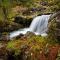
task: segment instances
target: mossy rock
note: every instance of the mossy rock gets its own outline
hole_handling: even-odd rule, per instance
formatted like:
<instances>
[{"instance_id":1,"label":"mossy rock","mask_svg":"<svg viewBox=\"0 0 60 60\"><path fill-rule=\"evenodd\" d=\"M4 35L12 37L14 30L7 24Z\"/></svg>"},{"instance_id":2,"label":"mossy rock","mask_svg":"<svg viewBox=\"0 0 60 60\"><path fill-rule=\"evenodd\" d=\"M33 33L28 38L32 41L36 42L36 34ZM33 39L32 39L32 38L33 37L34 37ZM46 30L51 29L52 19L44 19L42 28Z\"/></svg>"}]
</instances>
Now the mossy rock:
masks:
<instances>
[{"instance_id":1,"label":"mossy rock","mask_svg":"<svg viewBox=\"0 0 60 60\"><path fill-rule=\"evenodd\" d=\"M58 15L57 17L50 21L48 25L49 30L48 31L49 36L51 39L55 39L60 40L60 26L59 28L60 24L60 19Z\"/></svg>"}]
</instances>

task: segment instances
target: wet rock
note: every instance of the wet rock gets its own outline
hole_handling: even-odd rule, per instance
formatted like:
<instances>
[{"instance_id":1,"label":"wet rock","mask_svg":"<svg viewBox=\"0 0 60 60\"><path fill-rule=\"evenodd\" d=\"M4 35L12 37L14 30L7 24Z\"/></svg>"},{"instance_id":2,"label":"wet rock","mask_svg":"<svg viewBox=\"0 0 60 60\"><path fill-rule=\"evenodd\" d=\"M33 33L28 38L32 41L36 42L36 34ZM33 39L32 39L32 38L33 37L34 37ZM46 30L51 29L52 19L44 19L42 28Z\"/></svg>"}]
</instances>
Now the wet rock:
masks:
<instances>
[{"instance_id":1,"label":"wet rock","mask_svg":"<svg viewBox=\"0 0 60 60\"><path fill-rule=\"evenodd\" d=\"M25 35L21 34L20 35L15 38L18 39L24 36Z\"/></svg>"},{"instance_id":2,"label":"wet rock","mask_svg":"<svg viewBox=\"0 0 60 60\"><path fill-rule=\"evenodd\" d=\"M25 37L28 37L29 38L35 35L33 32L28 31L25 35Z\"/></svg>"},{"instance_id":3,"label":"wet rock","mask_svg":"<svg viewBox=\"0 0 60 60\"><path fill-rule=\"evenodd\" d=\"M27 19L19 16L16 16L14 22L21 24L23 27L28 27L30 24L32 20L32 18Z\"/></svg>"},{"instance_id":4,"label":"wet rock","mask_svg":"<svg viewBox=\"0 0 60 60\"><path fill-rule=\"evenodd\" d=\"M6 21L6 22L3 21L0 25L0 31L1 33L6 32L10 32L18 29L22 27L21 25L14 22L10 22Z\"/></svg>"}]
</instances>

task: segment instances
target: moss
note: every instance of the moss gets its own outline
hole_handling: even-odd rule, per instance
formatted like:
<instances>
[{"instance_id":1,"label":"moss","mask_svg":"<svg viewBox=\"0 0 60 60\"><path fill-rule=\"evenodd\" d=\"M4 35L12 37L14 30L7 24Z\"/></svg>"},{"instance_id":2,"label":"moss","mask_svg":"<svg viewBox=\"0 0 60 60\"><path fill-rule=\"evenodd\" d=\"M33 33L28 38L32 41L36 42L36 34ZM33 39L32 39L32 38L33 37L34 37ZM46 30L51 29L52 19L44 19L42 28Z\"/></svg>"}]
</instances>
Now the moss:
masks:
<instances>
[{"instance_id":1,"label":"moss","mask_svg":"<svg viewBox=\"0 0 60 60\"><path fill-rule=\"evenodd\" d=\"M30 38L26 38L28 39L26 40L27 39L23 40L20 39L18 40L13 41L15 40L8 42L7 47L7 49L12 49L16 51L19 51L21 48L21 46L25 45L29 46L31 50L36 51L34 50L39 50L45 46L47 42L44 37L36 36L34 36Z\"/></svg>"},{"instance_id":2,"label":"moss","mask_svg":"<svg viewBox=\"0 0 60 60\"><path fill-rule=\"evenodd\" d=\"M21 38L17 40L9 41L6 48L8 51L14 51L15 53L14 54L15 58L19 59L17 58L20 57L20 59L24 58L28 60L34 60L32 59L36 60L40 59L40 54L43 54L41 55L46 54L48 54L49 50L49 47L52 46L59 45L55 42L54 44L54 40L50 40L50 38L46 37L36 36L34 35L29 38L26 38L28 37L21 39L23 38ZM43 51L44 51L44 52L43 53ZM46 55L44 55L44 56L45 56ZM26 57L28 58L25 58ZM41 58L42 60L42 57Z\"/></svg>"},{"instance_id":3,"label":"moss","mask_svg":"<svg viewBox=\"0 0 60 60\"><path fill-rule=\"evenodd\" d=\"M55 40L53 39L56 39L56 30L57 26L56 22L56 18L52 19L54 20L51 20L51 22L49 22L49 26L48 24L49 28L48 34L50 35L48 35L51 39Z\"/></svg>"}]
</instances>

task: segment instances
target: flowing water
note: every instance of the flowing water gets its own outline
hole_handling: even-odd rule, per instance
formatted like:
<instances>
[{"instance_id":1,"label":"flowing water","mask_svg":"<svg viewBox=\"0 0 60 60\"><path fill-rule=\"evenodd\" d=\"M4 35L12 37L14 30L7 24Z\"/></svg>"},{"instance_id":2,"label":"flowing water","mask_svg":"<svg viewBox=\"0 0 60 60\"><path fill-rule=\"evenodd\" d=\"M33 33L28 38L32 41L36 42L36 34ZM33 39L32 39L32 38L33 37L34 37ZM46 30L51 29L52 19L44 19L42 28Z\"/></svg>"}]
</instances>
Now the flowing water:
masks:
<instances>
[{"instance_id":1,"label":"flowing water","mask_svg":"<svg viewBox=\"0 0 60 60\"><path fill-rule=\"evenodd\" d=\"M36 35L40 35L44 36L48 35L46 33L48 29L47 25L48 27L48 23L50 16L51 15L43 15L35 17L32 21L32 23L31 23L29 28L20 29L17 31L11 32L10 34L10 38L16 37L17 36L21 34L26 34L28 30L29 31L35 33Z\"/></svg>"}]
</instances>

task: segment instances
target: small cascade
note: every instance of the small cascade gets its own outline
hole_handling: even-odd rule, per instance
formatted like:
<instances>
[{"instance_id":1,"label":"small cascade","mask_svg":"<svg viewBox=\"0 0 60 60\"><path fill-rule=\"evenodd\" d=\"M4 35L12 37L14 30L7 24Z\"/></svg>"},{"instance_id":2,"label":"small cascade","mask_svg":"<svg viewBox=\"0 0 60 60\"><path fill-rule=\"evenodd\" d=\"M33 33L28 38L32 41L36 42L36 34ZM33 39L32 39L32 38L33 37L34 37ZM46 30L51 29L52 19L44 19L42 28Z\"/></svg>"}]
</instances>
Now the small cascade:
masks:
<instances>
[{"instance_id":1,"label":"small cascade","mask_svg":"<svg viewBox=\"0 0 60 60\"><path fill-rule=\"evenodd\" d=\"M43 16L38 16L35 18L33 20L29 28L30 28L30 31L40 34L46 33L47 29L48 31L47 25L48 27L48 22L50 15L41 15Z\"/></svg>"},{"instance_id":2,"label":"small cascade","mask_svg":"<svg viewBox=\"0 0 60 60\"><path fill-rule=\"evenodd\" d=\"M48 26L48 22L50 17L50 15L40 15L42 16L38 16L34 18L29 28L20 29L17 31L11 32L10 34L10 38L16 37L17 36L21 34L26 34L28 30L29 31L35 33L36 35L40 35L45 36L48 29L47 26Z\"/></svg>"}]
</instances>

